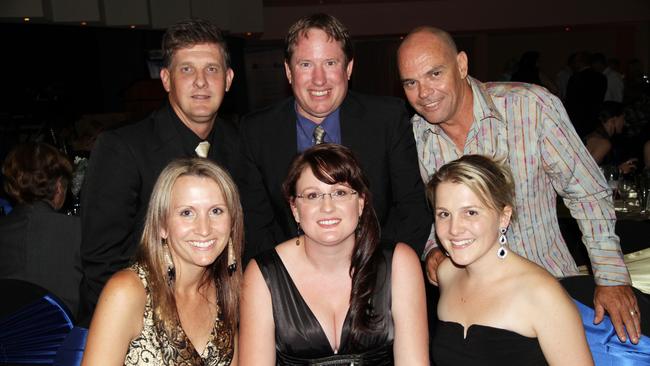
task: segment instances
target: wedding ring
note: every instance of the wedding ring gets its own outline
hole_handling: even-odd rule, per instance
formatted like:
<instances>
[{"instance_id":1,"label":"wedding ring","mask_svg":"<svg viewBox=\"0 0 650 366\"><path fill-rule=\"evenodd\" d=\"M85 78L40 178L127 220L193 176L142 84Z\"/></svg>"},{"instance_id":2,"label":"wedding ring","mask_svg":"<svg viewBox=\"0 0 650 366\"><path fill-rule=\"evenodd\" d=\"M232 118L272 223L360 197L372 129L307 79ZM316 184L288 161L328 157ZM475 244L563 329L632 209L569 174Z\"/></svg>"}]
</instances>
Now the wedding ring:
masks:
<instances>
[{"instance_id":1,"label":"wedding ring","mask_svg":"<svg viewBox=\"0 0 650 366\"><path fill-rule=\"evenodd\" d=\"M632 316L634 316L638 313L634 310L630 310L630 315Z\"/></svg>"}]
</instances>

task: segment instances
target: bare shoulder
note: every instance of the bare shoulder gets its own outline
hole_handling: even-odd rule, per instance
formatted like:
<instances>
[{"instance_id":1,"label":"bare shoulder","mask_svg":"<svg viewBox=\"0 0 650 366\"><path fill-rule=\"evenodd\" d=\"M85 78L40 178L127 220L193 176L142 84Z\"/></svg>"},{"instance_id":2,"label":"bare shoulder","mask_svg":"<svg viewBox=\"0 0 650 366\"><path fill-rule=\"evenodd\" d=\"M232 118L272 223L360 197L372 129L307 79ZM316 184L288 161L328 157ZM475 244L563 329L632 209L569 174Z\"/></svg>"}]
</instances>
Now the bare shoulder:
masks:
<instances>
[{"instance_id":1,"label":"bare shoulder","mask_svg":"<svg viewBox=\"0 0 650 366\"><path fill-rule=\"evenodd\" d=\"M607 139L598 135L593 134L588 136L586 140L586 145L589 151L593 151L598 150L607 152L611 149L612 145L609 139Z\"/></svg>"},{"instance_id":2,"label":"bare shoulder","mask_svg":"<svg viewBox=\"0 0 650 366\"><path fill-rule=\"evenodd\" d=\"M420 261L417 255L413 249L409 246L403 243L397 243L393 253L392 264L393 268L400 268L403 266L414 266L418 267L421 266Z\"/></svg>"},{"instance_id":3,"label":"bare shoulder","mask_svg":"<svg viewBox=\"0 0 650 366\"><path fill-rule=\"evenodd\" d=\"M555 306L565 301L569 301L570 298L564 289L560 284L556 278L543 268L536 264L524 258L520 258L521 262L513 278L519 281L517 288L521 289L523 297L529 299L528 303L538 309Z\"/></svg>"},{"instance_id":4,"label":"bare shoulder","mask_svg":"<svg viewBox=\"0 0 650 366\"><path fill-rule=\"evenodd\" d=\"M399 242L395 247L392 259L392 264L391 285L394 299L396 297L397 302L408 299L410 297L417 297L420 292L424 297L424 280L422 270L422 265L417 255L413 249L407 245Z\"/></svg>"},{"instance_id":5,"label":"bare shoulder","mask_svg":"<svg viewBox=\"0 0 650 366\"><path fill-rule=\"evenodd\" d=\"M274 365L275 349L274 332L275 328L272 310L272 303L270 291L265 281L257 261L253 259L249 263L245 270L240 303L239 345L238 358L239 364L246 365Z\"/></svg>"},{"instance_id":6,"label":"bare shoulder","mask_svg":"<svg viewBox=\"0 0 650 366\"><path fill-rule=\"evenodd\" d=\"M146 291L137 274L128 268L113 275L104 288L100 296L90 327L83 361L83 365L108 364L116 364L123 361L128 349L129 342L139 335L143 328L143 318L146 301Z\"/></svg>"},{"instance_id":7,"label":"bare shoulder","mask_svg":"<svg viewBox=\"0 0 650 366\"><path fill-rule=\"evenodd\" d=\"M101 296L100 301L105 301L111 303L111 304L143 309L146 301L146 292L143 283L135 272L129 269L125 269L118 272L111 277L103 289Z\"/></svg>"},{"instance_id":8,"label":"bare shoulder","mask_svg":"<svg viewBox=\"0 0 650 366\"><path fill-rule=\"evenodd\" d=\"M249 263L244 272L241 295L243 300L244 299L249 303L252 301L259 301L265 298L270 299L270 291L266 283L266 281L256 260L252 259Z\"/></svg>"},{"instance_id":9,"label":"bare shoulder","mask_svg":"<svg viewBox=\"0 0 650 366\"><path fill-rule=\"evenodd\" d=\"M251 259L251 260L246 267L246 268L243 275L244 282L244 286L245 286L250 283L259 279L262 279L262 275L258 264L256 260L255 259Z\"/></svg>"}]
</instances>

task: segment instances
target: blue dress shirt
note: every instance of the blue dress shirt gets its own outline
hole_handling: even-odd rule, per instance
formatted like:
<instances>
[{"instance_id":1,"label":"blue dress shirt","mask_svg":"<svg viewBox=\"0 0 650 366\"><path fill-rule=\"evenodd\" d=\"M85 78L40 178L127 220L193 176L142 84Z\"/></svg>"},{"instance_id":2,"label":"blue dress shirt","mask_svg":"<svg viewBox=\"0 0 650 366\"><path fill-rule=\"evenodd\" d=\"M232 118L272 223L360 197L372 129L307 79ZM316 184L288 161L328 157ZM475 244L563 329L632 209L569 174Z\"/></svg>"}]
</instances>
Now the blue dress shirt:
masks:
<instances>
[{"instance_id":1,"label":"blue dress shirt","mask_svg":"<svg viewBox=\"0 0 650 366\"><path fill-rule=\"evenodd\" d=\"M318 124L303 116L296 110L296 114L297 118L296 122L297 144L297 150L299 153L313 146L315 142L314 140L313 133ZM341 144L340 113L340 107L339 107L324 119L320 124L324 129L326 133L324 137L324 142Z\"/></svg>"}]
</instances>

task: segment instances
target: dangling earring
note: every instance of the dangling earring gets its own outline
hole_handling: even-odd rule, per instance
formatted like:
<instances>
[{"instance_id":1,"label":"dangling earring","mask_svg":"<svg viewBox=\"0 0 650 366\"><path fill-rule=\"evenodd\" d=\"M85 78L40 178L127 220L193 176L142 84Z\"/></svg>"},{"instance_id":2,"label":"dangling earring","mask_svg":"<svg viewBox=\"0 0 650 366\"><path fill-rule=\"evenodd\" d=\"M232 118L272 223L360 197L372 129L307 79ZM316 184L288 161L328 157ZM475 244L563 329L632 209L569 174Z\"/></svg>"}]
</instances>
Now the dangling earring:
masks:
<instances>
[{"instance_id":1,"label":"dangling earring","mask_svg":"<svg viewBox=\"0 0 650 366\"><path fill-rule=\"evenodd\" d=\"M170 250L165 238L162 238L162 242L164 254L164 257L165 263L167 267L167 280L169 287L173 287L173 284L175 280L175 269L173 261L171 255Z\"/></svg>"},{"instance_id":2,"label":"dangling earring","mask_svg":"<svg viewBox=\"0 0 650 366\"><path fill-rule=\"evenodd\" d=\"M237 263L236 259L234 246L232 241L232 237L229 238L227 253L228 257L228 268L227 266L230 275L231 275L236 271L237 267Z\"/></svg>"},{"instance_id":3,"label":"dangling earring","mask_svg":"<svg viewBox=\"0 0 650 366\"><path fill-rule=\"evenodd\" d=\"M299 221L297 224L297 238L295 243L297 247L298 246L300 245L300 238L302 234L303 236L303 232L302 230Z\"/></svg>"},{"instance_id":4,"label":"dangling earring","mask_svg":"<svg viewBox=\"0 0 650 366\"><path fill-rule=\"evenodd\" d=\"M500 247L497 251L497 257L500 259L505 259L508 253L508 251L506 247L507 241L506 235L507 227L503 227L499 229L499 230L501 234L498 239Z\"/></svg>"}]
</instances>

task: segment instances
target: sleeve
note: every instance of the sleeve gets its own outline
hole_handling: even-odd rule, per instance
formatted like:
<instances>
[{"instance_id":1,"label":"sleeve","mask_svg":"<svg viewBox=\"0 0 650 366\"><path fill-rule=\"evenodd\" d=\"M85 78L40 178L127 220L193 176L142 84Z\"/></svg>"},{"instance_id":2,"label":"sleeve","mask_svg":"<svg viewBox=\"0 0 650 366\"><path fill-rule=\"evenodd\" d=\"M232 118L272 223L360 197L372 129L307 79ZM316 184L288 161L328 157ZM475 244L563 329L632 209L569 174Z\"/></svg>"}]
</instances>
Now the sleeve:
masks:
<instances>
[{"instance_id":1,"label":"sleeve","mask_svg":"<svg viewBox=\"0 0 650 366\"><path fill-rule=\"evenodd\" d=\"M90 319L104 285L112 274L120 269L128 260L124 253L131 252L124 246L129 244L127 240L134 229L138 198L141 182L140 175L131 152L121 139L111 131L100 136L93 149L85 179L81 200L82 237L81 252L82 267L84 274L80 290L80 304L79 317L82 322Z\"/></svg>"},{"instance_id":2,"label":"sleeve","mask_svg":"<svg viewBox=\"0 0 650 366\"><path fill-rule=\"evenodd\" d=\"M418 255L422 255L425 246L432 230L432 214L427 203L424 191L424 185L420 173L415 142L411 123L404 105L400 104L398 118L399 122L390 145L389 159L393 200L393 205L391 210L395 210L397 221L395 241L406 243L414 249Z\"/></svg>"},{"instance_id":3,"label":"sleeve","mask_svg":"<svg viewBox=\"0 0 650 366\"><path fill-rule=\"evenodd\" d=\"M430 172L421 155L425 155L425 148L430 142L422 137L424 132L418 127L419 123L415 121L416 117L411 120L413 135L415 139L418 158L418 165L425 191L426 193L426 187L429 179L434 173ZM435 215L432 211L431 213L433 220L429 235L426 241L423 253L421 253L421 259L425 260L428 253L434 248L438 247L438 244L435 232ZM433 204L427 201L427 207L431 208Z\"/></svg>"},{"instance_id":4,"label":"sleeve","mask_svg":"<svg viewBox=\"0 0 650 366\"><path fill-rule=\"evenodd\" d=\"M256 163L251 145L255 143L249 132L247 120L243 119L240 126L241 142L241 157L240 192L245 221L245 229L244 264L258 254L272 248L282 240L282 231L276 220L269 196L261 173Z\"/></svg>"},{"instance_id":5,"label":"sleeve","mask_svg":"<svg viewBox=\"0 0 650 366\"><path fill-rule=\"evenodd\" d=\"M596 284L606 286L631 284L631 281L621 251L618 237L615 233L615 222L616 218L610 192L602 174L571 125L569 118L559 99L552 97L552 104L541 107L542 129L540 147L545 172L549 177L554 188L563 199L572 216L577 222L582 233L582 239L590 256Z\"/></svg>"}]
</instances>

